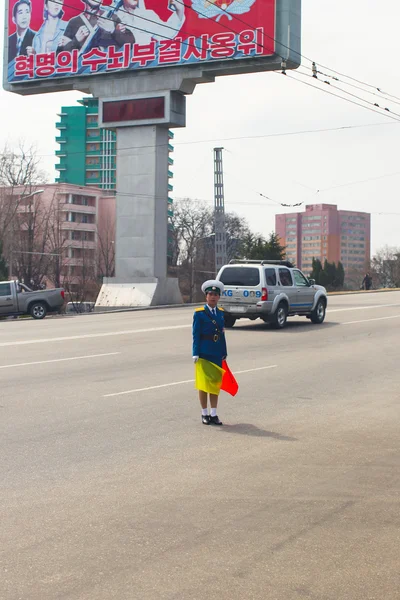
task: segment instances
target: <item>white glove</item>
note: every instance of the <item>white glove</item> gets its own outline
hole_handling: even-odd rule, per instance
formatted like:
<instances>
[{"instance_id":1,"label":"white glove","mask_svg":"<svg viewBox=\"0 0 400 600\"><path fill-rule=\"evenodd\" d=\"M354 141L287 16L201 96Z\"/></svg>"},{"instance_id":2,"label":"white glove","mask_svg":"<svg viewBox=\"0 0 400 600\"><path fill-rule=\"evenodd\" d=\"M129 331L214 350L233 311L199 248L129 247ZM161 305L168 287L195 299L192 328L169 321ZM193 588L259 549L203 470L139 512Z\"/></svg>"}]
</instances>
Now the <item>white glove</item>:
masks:
<instances>
[{"instance_id":1,"label":"white glove","mask_svg":"<svg viewBox=\"0 0 400 600\"><path fill-rule=\"evenodd\" d=\"M198 359L199 361L199 356L193 356L193 362L196 363L197 363Z\"/></svg>"}]
</instances>

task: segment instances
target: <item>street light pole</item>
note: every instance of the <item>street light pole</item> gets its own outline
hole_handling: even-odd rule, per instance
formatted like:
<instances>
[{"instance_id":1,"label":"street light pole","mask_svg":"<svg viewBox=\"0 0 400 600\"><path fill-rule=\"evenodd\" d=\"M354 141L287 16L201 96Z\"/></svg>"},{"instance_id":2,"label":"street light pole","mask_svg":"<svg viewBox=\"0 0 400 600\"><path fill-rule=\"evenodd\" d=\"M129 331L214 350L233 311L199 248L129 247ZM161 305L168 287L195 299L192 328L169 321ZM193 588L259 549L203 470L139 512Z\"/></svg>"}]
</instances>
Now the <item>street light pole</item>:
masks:
<instances>
[{"instance_id":1,"label":"street light pole","mask_svg":"<svg viewBox=\"0 0 400 600\"><path fill-rule=\"evenodd\" d=\"M10 281L12 277L13 252L13 237L11 237L11 240L9 254L8 277ZM25 199L28 198L35 196L35 195L43 193L45 191L42 189L31 193L27 195L21 195L20 197L20 201Z\"/></svg>"}]
</instances>

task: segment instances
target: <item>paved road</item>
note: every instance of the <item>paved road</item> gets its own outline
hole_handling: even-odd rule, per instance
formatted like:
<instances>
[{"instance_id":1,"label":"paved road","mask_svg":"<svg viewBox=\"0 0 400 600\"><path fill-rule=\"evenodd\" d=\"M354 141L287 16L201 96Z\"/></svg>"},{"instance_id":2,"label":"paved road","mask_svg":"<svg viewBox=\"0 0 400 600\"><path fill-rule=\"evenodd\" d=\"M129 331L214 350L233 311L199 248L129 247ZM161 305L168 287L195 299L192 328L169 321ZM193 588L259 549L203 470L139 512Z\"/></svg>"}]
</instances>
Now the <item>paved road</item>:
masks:
<instances>
[{"instance_id":1,"label":"paved road","mask_svg":"<svg viewBox=\"0 0 400 600\"><path fill-rule=\"evenodd\" d=\"M400 596L399 558L400 544L400 374L400 292L332 297L327 322L321 327L297 318L282 332L270 331L264 324L241 322L227 333L230 366L238 375L241 390L237 398L221 397L219 414L226 424L221 428L202 427L193 382L190 345L191 309L185 308L29 321L0 322L0 596L1 600L397 600Z\"/></svg>"}]
</instances>

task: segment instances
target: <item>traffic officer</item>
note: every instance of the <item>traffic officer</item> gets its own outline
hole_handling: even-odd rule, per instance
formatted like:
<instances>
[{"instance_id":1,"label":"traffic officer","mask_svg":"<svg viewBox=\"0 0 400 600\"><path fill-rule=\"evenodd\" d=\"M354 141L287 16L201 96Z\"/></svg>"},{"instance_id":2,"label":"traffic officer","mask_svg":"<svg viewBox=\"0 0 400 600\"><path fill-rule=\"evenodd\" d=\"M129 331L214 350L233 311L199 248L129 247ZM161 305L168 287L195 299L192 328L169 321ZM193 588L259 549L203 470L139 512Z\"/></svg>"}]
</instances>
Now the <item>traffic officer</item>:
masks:
<instances>
[{"instance_id":1,"label":"traffic officer","mask_svg":"<svg viewBox=\"0 0 400 600\"><path fill-rule=\"evenodd\" d=\"M222 367L222 361L227 357L227 350L224 329L224 319L223 310L217 306L221 294L224 290L224 286L220 281L214 280L209 280L204 282L201 289L205 295L206 303L203 307L196 309L194 314L192 331L193 335L193 360L195 364L199 358L201 358ZM206 391L199 390L199 396L202 412L202 423L206 425L222 425L222 423L217 415L218 395L209 393L211 411L208 415L208 399Z\"/></svg>"}]
</instances>

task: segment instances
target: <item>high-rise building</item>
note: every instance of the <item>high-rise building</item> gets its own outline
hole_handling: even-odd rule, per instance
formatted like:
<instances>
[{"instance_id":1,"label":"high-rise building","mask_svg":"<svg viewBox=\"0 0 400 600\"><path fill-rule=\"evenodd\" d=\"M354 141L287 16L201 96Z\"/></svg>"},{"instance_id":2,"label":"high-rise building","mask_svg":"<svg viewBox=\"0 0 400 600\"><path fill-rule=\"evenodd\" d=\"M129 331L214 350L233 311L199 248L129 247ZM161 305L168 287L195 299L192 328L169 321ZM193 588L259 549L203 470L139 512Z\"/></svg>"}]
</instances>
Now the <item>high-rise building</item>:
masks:
<instances>
[{"instance_id":1,"label":"high-rise building","mask_svg":"<svg viewBox=\"0 0 400 600\"><path fill-rule=\"evenodd\" d=\"M56 141L61 147L55 152L60 161L55 168L60 172L56 182L80 185L94 185L102 189L114 190L116 182L116 137L113 131L98 128L98 101L94 98L85 98L79 101L80 106L62 107L56 127L60 131Z\"/></svg>"},{"instance_id":2,"label":"high-rise building","mask_svg":"<svg viewBox=\"0 0 400 600\"><path fill-rule=\"evenodd\" d=\"M353 268L365 268L370 260L371 219L369 213L342 210L338 210L337 205L323 204L307 205L304 213L293 213L276 215L275 233L280 237L282 245L286 246L286 257L307 273L311 272L313 257L322 261L337 262L341 261L346 271Z\"/></svg>"},{"instance_id":3,"label":"high-rise building","mask_svg":"<svg viewBox=\"0 0 400 600\"><path fill-rule=\"evenodd\" d=\"M59 161L55 169L60 173L55 182L79 185L93 185L102 189L115 190L116 186L116 135L114 131L98 127L98 99L86 97L79 101L80 106L63 107L58 115L60 119L56 124L56 128L60 131L55 141L61 146L56 152ZM174 173L169 168L168 172L169 180L168 192L173 192L173 187L171 181ZM171 142L168 147L169 153L169 165L172 166L174 162L171 155L174 149ZM174 137L173 131L169 131L170 142ZM170 210L172 210L172 198L169 198Z\"/></svg>"}]
</instances>

